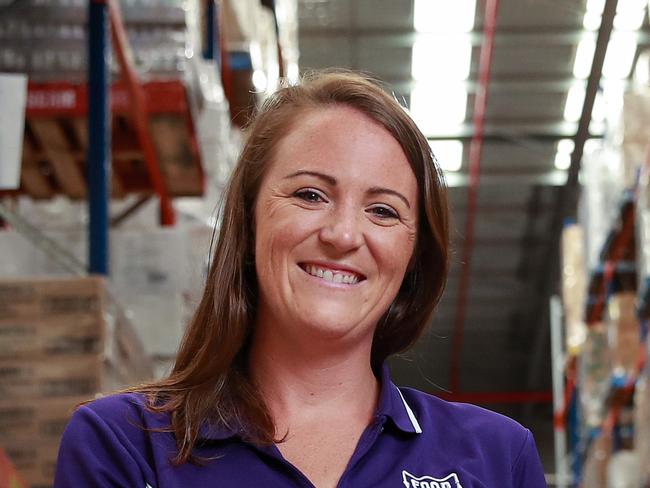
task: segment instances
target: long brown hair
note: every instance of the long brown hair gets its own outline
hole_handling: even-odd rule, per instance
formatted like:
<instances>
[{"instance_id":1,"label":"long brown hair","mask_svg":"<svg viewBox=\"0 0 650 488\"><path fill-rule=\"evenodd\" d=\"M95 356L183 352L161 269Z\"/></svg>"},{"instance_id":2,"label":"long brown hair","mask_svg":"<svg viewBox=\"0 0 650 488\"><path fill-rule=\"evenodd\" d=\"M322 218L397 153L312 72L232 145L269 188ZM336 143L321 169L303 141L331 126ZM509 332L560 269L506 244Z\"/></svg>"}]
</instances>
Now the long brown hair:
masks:
<instances>
[{"instance_id":1,"label":"long brown hair","mask_svg":"<svg viewBox=\"0 0 650 488\"><path fill-rule=\"evenodd\" d=\"M226 191L220 217L220 226L203 296L184 336L172 372L165 379L131 390L147 393L151 410L171 413L171 430L175 433L178 445L176 464L192 460L192 450L198 439L200 427L208 421L241 431L248 441L264 445L275 441L274 423L263 399L247 373L248 344L255 321L258 291L253 252L253 220L255 200L264 174L273 159L276 146L306 111L337 105L353 107L384 126L400 144L416 176L420 198L419 225L414 256L397 296L378 324L372 346L372 366L376 371L389 355L404 351L416 341L427 324L444 288L448 270L448 206L444 178L425 138L404 109L375 81L363 75L339 70L315 72L305 77L300 85L282 87L266 100L247 129L248 137Z\"/></svg>"}]
</instances>

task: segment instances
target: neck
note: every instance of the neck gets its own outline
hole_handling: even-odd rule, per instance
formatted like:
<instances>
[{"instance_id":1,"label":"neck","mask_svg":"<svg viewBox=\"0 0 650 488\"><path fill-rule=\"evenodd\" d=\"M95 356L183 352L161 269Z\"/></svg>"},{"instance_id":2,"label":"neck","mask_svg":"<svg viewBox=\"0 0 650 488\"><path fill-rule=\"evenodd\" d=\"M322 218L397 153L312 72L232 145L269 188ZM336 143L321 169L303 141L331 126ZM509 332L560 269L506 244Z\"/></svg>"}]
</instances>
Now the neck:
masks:
<instances>
[{"instance_id":1,"label":"neck","mask_svg":"<svg viewBox=\"0 0 650 488\"><path fill-rule=\"evenodd\" d=\"M354 347L349 346L338 349L330 344L318 344L308 348L289 341L258 324L249 357L249 369L255 382L260 388L278 428L286 430L293 424L302 423L311 419L325 421L329 415L339 415L343 411L358 418L370 420L376 408L379 391L379 384L372 371L370 362L371 340Z\"/></svg>"}]
</instances>

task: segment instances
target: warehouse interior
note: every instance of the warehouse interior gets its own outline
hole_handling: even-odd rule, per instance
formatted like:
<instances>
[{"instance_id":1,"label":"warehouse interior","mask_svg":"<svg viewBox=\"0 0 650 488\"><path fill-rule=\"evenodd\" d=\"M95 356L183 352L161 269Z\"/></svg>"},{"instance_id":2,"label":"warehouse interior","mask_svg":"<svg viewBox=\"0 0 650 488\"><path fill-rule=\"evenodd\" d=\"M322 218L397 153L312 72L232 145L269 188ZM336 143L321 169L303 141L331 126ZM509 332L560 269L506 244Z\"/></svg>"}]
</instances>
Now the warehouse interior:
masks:
<instances>
[{"instance_id":1,"label":"warehouse interior","mask_svg":"<svg viewBox=\"0 0 650 488\"><path fill-rule=\"evenodd\" d=\"M453 401L473 403L512 417L533 431L549 487L650 487L650 394L647 365L650 267L650 202L648 195L650 104L650 27L647 0L211 0L0 0L0 181L0 371L14 371L0 376L0 481L12 479L22 487L52 487L58 440L74 406L92 396L168 374L183 333L203 292L220 199L244 142L246 121L281 82L299 83L300 75L314 69L345 68L375 76L409 112L427 138L448 184L452 226L450 275L426 334L413 349L390 360L395 382Z\"/></svg>"}]
</instances>

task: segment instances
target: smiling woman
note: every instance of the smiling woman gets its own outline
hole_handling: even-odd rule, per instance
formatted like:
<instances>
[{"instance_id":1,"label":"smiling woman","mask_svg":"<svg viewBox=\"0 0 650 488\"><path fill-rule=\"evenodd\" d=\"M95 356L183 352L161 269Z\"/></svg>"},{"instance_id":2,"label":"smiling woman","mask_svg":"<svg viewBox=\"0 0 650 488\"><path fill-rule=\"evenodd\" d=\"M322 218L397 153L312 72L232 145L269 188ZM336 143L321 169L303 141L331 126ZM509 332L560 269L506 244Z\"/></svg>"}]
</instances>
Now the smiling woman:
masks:
<instances>
[{"instance_id":1,"label":"smiling woman","mask_svg":"<svg viewBox=\"0 0 650 488\"><path fill-rule=\"evenodd\" d=\"M63 436L55 486L184 487L190 486L415 487L442 488L546 486L530 432L509 419L469 405L451 404L414 390L397 388L392 382L384 360L410 347L423 332L444 288L448 266L448 213L444 180L426 140L405 110L373 80L350 72L320 72L307 77L301 85L282 88L267 100L249 127L247 140L226 193L219 234L203 298L183 340L173 371L167 378L86 404L78 409Z\"/></svg>"}]
</instances>

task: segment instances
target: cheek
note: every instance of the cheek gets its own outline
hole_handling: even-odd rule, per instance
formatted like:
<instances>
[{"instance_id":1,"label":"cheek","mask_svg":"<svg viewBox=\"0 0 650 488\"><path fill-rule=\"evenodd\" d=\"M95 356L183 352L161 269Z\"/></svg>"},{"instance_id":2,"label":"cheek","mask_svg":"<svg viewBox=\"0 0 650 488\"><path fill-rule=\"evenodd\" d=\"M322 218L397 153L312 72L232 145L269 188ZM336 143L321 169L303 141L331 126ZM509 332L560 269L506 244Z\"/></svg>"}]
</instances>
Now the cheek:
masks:
<instances>
[{"instance_id":1,"label":"cheek","mask_svg":"<svg viewBox=\"0 0 650 488\"><path fill-rule=\"evenodd\" d=\"M257 214L255 249L256 268L260 278L266 274L271 274L282 271L285 265L289 265L292 260L292 253L307 240L317 226L316 216L290 205L280 205L276 207L272 206ZM275 278L280 281L280 274Z\"/></svg>"},{"instance_id":2,"label":"cheek","mask_svg":"<svg viewBox=\"0 0 650 488\"><path fill-rule=\"evenodd\" d=\"M415 243L414 237L410 232L403 231L389 236L383 236L382 242L375 242L376 255L378 259L380 272L383 271L396 281L391 286L399 287L412 259Z\"/></svg>"}]
</instances>

